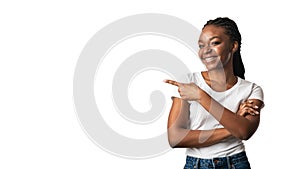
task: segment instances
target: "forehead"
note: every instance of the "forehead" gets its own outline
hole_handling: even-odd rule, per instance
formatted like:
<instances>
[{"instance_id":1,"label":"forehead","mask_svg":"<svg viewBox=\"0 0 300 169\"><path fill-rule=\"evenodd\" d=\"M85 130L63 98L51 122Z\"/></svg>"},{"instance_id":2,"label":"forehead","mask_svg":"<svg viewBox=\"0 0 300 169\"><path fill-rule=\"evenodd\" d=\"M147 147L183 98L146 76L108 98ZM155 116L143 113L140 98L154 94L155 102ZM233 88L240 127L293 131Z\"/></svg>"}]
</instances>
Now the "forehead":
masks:
<instances>
[{"instance_id":1,"label":"forehead","mask_svg":"<svg viewBox=\"0 0 300 169\"><path fill-rule=\"evenodd\" d=\"M212 38L213 37L217 37L223 39L229 39L228 35L225 34L225 29L221 27L213 25L208 25L204 27L200 35L200 40L208 40Z\"/></svg>"}]
</instances>

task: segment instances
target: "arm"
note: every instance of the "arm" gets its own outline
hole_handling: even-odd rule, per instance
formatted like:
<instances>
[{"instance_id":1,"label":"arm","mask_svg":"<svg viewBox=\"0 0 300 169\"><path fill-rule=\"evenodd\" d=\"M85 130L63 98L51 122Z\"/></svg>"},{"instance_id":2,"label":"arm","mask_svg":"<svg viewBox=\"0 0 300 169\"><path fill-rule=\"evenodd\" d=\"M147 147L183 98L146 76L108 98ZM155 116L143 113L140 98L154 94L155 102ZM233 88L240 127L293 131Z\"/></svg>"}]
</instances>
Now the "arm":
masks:
<instances>
[{"instance_id":1,"label":"arm","mask_svg":"<svg viewBox=\"0 0 300 169\"><path fill-rule=\"evenodd\" d=\"M254 134L257 129L259 124L260 118L259 112L263 104L263 102L257 99L251 99L252 103L256 106L256 110L258 113L254 116L251 115L247 116L241 116L229 110L224 107L219 103L209 96L209 95L199 88L200 98L198 101L201 105L219 121L232 135L243 140L247 140L248 139Z\"/></svg>"},{"instance_id":2,"label":"arm","mask_svg":"<svg viewBox=\"0 0 300 169\"><path fill-rule=\"evenodd\" d=\"M263 105L263 102L257 99L250 99L251 105L248 104L236 113L233 112L227 109L215 100L209 96L206 92L199 88L196 84L192 83L187 84L181 83L171 80L165 80L165 82L173 85L178 86L178 90L183 100L193 100L198 102L213 116L234 136L241 139L246 140L250 138L255 132L258 127L260 119L259 112ZM249 113L247 109L252 109Z\"/></svg>"},{"instance_id":3,"label":"arm","mask_svg":"<svg viewBox=\"0 0 300 169\"><path fill-rule=\"evenodd\" d=\"M228 130L224 129L206 130L192 130L188 129L189 123L189 104L185 101L179 98L173 98L173 103L170 112L168 120L168 138L170 146L174 148L177 147L182 147L187 148L194 147L192 148L198 147L202 147L209 146L215 144L228 137L231 136L231 135Z\"/></svg>"}]
</instances>

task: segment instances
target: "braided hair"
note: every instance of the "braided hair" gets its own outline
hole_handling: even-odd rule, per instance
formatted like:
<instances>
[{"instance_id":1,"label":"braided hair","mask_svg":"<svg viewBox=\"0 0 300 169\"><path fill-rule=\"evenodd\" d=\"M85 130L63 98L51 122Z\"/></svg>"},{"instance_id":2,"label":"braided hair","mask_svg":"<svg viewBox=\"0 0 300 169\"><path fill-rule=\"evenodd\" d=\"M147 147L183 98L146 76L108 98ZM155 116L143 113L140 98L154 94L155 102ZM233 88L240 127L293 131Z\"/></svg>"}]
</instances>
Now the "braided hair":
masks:
<instances>
[{"instance_id":1,"label":"braided hair","mask_svg":"<svg viewBox=\"0 0 300 169\"><path fill-rule=\"evenodd\" d=\"M226 17L219 17L215 19L207 21L203 28L208 25L212 25L224 28L225 30L225 34L229 36L229 37L232 42L237 41L238 43L238 48L236 52L234 53L233 58L233 69L234 75L239 77L243 79L245 79L245 75L244 77L245 71L244 64L243 64L240 52L241 44L241 35L239 31L236 23L232 20Z\"/></svg>"}]
</instances>

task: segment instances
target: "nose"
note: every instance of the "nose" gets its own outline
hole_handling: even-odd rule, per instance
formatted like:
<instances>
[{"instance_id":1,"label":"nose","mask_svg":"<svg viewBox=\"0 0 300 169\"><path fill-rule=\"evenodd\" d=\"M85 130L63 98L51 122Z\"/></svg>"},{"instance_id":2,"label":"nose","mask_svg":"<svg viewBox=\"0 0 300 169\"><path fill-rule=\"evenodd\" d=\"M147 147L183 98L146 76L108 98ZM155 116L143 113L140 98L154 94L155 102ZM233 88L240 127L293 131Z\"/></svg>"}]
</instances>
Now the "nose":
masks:
<instances>
[{"instance_id":1,"label":"nose","mask_svg":"<svg viewBox=\"0 0 300 169\"><path fill-rule=\"evenodd\" d=\"M199 56L201 56L211 54L211 53L213 49L209 46L207 46L203 47L203 48L199 50Z\"/></svg>"},{"instance_id":2,"label":"nose","mask_svg":"<svg viewBox=\"0 0 300 169\"><path fill-rule=\"evenodd\" d=\"M212 48L210 46L206 46L203 50L205 50L203 52L204 54L208 54L212 52Z\"/></svg>"}]
</instances>

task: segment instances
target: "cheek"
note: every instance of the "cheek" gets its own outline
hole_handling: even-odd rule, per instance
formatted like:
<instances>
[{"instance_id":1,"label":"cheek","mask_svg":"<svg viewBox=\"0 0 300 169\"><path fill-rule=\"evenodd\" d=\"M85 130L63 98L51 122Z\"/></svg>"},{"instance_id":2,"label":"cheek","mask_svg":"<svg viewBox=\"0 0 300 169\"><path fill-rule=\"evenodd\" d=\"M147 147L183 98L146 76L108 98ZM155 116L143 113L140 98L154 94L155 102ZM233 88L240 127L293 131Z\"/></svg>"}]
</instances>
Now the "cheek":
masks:
<instances>
[{"instance_id":1,"label":"cheek","mask_svg":"<svg viewBox=\"0 0 300 169\"><path fill-rule=\"evenodd\" d=\"M206 48L200 49L199 48L198 55L200 57L202 57L204 55L212 55L212 56L221 54L220 51L221 50L215 47L211 47L208 49L204 49Z\"/></svg>"},{"instance_id":2,"label":"cheek","mask_svg":"<svg viewBox=\"0 0 300 169\"><path fill-rule=\"evenodd\" d=\"M212 50L212 55L214 55L219 56L219 57L223 55L223 51L222 48L217 47L213 47Z\"/></svg>"},{"instance_id":3,"label":"cheek","mask_svg":"<svg viewBox=\"0 0 300 169\"><path fill-rule=\"evenodd\" d=\"M204 53L206 53L205 49L199 49L198 54L198 55L200 59L205 56L203 55L207 55Z\"/></svg>"},{"instance_id":4,"label":"cheek","mask_svg":"<svg viewBox=\"0 0 300 169\"><path fill-rule=\"evenodd\" d=\"M214 53L219 56L222 54L222 50L221 50L218 48L213 48Z\"/></svg>"},{"instance_id":5,"label":"cheek","mask_svg":"<svg viewBox=\"0 0 300 169\"><path fill-rule=\"evenodd\" d=\"M214 49L217 55L221 57L227 57L230 52L229 48L224 46L219 46L221 47L218 47Z\"/></svg>"},{"instance_id":6,"label":"cheek","mask_svg":"<svg viewBox=\"0 0 300 169\"><path fill-rule=\"evenodd\" d=\"M201 49L199 49L198 54L198 55L200 58L203 54L203 50Z\"/></svg>"}]
</instances>

